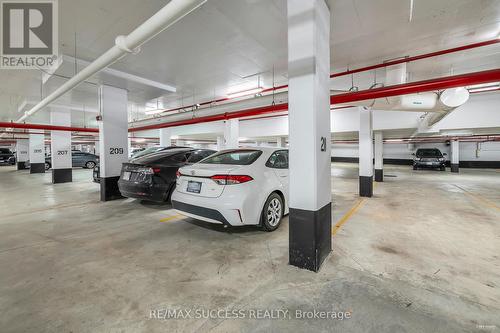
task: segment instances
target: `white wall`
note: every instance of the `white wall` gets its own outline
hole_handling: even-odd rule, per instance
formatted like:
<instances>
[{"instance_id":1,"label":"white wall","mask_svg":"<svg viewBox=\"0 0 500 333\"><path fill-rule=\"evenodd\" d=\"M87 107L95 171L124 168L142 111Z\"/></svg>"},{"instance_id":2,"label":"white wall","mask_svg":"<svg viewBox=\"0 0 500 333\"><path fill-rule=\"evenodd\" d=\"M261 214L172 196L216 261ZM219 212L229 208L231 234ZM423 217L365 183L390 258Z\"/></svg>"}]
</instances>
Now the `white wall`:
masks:
<instances>
[{"instance_id":1,"label":"white wall","mask_svg":"<svg viewBox=\"0 0 500 333\"><path fill-rule=\"evenodd\" d=\"M471 142L460 142L460 161L500 161L500 142L489 142L479 143L479 150L477 150L478 146L477 143ZM428 143L414 144L414 148L410 149L408 144L404 143L384 143L384 158L389 159L412 159L412 154L419 148L436 148L440 149L442 153L448 153L447 159L450 159L451 146L447 145L444 143ZM358 144L332 144L331 157L352 157L357 158L359 155Z\"/></svg>"}]
</instances>

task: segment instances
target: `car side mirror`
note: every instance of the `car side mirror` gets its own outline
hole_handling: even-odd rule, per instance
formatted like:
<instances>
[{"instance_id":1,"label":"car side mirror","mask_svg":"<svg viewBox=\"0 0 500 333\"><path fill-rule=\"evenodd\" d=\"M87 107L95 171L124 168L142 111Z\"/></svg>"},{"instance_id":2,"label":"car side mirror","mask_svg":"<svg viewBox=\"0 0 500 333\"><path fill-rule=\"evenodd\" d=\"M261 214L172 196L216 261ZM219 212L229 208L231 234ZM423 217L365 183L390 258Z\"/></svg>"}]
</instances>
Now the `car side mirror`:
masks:
<instances>
[{"instance_id":1,"label":"car side mirror","mask_svg":"<svg viewBox=\"0 0 500 333\"><path fill-rule=\"evenodd\" d=\"M412 156L415 156L415 153L411 153Z\"/></svg>"},{"instance_id":2,"label":"car side mirror","mask_svg":"<svg viewBox=\"0 0 500 333\"><path fill-rule=\"evenodd\" d=\"M447 153L443 153L443 156L447 156Z\"/></svg>"}]
</instances>

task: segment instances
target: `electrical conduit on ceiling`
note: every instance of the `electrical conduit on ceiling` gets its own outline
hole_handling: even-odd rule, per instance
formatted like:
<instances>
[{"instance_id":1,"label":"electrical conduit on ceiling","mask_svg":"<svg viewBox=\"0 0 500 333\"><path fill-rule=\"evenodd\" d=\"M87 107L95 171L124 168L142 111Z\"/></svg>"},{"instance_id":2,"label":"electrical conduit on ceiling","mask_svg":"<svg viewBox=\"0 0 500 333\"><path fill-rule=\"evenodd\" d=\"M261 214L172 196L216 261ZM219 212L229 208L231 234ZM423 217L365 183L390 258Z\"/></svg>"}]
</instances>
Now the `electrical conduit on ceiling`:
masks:
<instances>
[{"instance_id":1,"label":"electrical conduit on ceiling","mask_svg":"<svg viewBox=\"0 0 500 333\"><path fill-rule=\"evenodd\" d=\"M206 2L208 0L171 0L171 1L127 36L118 36L115 41L115 45L62 85L25 113L17 122L22 122L28 117L32 115L56 100L63 95L93 75L122 58L129 53L136 53L140 51L140 46L148 41Z\"/></svg>"},{"instance_id":2,"label":"electrical conduit on ceiling","mask_svg":"<svg viewBox=\"0 0 500 333\"><path fill-rule=\"evenodd\" d=\"M334 95L330 97L330 104L344 104L367 100L373 100L379 98L390 97L446 89L491 82L500 81L500 69L465 74L402 84L347 93ZM254 108L227 113L217 113L217 108L198 110L199 115L203 111L204 115L194 118L191 113L178 114L168 117L173 119L172 121L149 125L129 128L129 132L133 132L186 125L215 121L254 116L288 111L288 103L282 103L273 105Z\"/></svg>"}]
</instances>

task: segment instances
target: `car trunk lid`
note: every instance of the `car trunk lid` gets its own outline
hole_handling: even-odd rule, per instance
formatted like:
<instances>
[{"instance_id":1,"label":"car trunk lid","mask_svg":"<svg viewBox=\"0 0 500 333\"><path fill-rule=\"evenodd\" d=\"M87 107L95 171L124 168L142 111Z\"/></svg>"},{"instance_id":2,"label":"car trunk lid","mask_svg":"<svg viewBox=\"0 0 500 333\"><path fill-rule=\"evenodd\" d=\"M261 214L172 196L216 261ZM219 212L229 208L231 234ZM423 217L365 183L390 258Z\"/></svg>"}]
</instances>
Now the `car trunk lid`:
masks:
<instances>
[{"instance_id":1,"label":"car trunk lid","mask_svg":"<svg viewBox=\"0 0 500 333\"><path fill-rule=\"evenodd\" d=\"M233 174L244 166L238 165L208 164L197 164L191 168L190 166L179 169L180 177L177 182L177 189L179 192L195 196L215 198L220 197L223 192L226 185L219 185L210 177L217 175L226 175Z\"/></svg>"},{"instance_id":2,"label":"car trunk lid","mask_svg":"<svg viewBox=\"0 0 500 333\"><path fill-rule=\"evenodd\" d=\"M152 178L153 173L151 167L143 165L131 163L123 163L120 179L121 180L137 183L141 182L142 183L152 183Z\"/></svg>"}]
</instances>

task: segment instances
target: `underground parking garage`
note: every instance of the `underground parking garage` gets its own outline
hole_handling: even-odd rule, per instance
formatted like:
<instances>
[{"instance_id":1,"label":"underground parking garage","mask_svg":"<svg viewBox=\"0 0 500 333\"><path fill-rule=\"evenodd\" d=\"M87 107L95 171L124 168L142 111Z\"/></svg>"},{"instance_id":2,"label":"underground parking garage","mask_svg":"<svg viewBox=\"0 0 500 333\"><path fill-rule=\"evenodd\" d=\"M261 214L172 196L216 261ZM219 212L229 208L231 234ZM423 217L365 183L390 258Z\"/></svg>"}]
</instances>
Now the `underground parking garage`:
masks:
<instances>
[{"instance_id":1,"label":"underground parking garage","mask_svg":"<svg viewBox=\"0 0 500 333\"><path fill-rule=\"evenodd\" d=\"M1 332L397 332L494 332L500 330L500 56L500 1L300 0L253 1L191 0L104 0L94 3L70 0L29 2L1 1L3 27L0 69L0 317Z\"/></svg>"}]
</instances>

